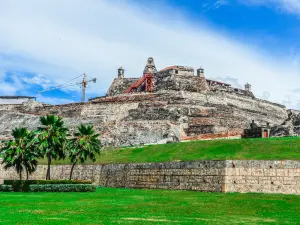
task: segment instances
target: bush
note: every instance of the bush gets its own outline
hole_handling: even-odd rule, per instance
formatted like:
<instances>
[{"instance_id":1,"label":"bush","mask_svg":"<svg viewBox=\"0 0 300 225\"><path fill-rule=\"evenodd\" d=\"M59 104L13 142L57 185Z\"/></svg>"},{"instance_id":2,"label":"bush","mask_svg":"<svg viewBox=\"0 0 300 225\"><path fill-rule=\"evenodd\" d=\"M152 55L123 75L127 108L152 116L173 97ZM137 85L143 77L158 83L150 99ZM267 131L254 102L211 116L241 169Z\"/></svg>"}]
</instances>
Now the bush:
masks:
<instances>
[{"instance_id":1,"label":"bush","mask_svg":"<svg viewBox=\"0 0 300 225\"><path fill-rule=\"evenodd\" d=\"M33 184L29 186L29 191L32 192L93 192L95 191L97 186L93 184L51 184L37 185Z\"/></svg>"},{"instance_id":2,"label":"bush","mask_svg":"<svg viewBox=\"0 0 300 225\"><path fill-rule=\"evenodd\" d=\"M86 180L31 180L25 181L27 180L23 180L21 181L26 183L33 184L92 184L92 181ZM9 185L11 185L17 182L20 182L20 180L4 180L4 184Z\"/></svg>"},{"instance_id":3,"label":"bush","mask_svg":"<svg viewBox=\"0 0 300 225\"><path fill-rule=\"evenodd\" d=\"M92 184L92 182L91 181L83 180L27 180L29 181L24 180L20 181L21 180L4 180L4 184L7 185L11 185L12 187L12 191L17 192L28 192L29 190L29 186L34 184L39 185L58 184Z\"/></svg>"},{"instance_id":4,"label":"bush","mask_svg":"<svg viewBox=\"0 0 300 225\"><path fill-rule=\"evenodd\" d=\"M29 188L29 183L23 180L22 181L18 180L4 180L4 185L11 185L12 189L12 191L17 192L28 192Z\"/></svg>"},{"instance_id":5,"label":"bush","mask_svg":"<svg viewBox=\"0 0 300 225\"><path fill-rule=\"evenodd\" d=\"M40 185L47 184L92 184L92 181L84 180L33 180L29 181L30 183L31 184L42 184Z\"/></svg>"},{"instance_id":6,"label":"bush","mask_svg":"<svg viewBox=\"0 0 300 225\"><path fill-rule=\"evenodd\" d=\"M0 185L0 192L11 192L12 190L12 186L10 185Z\"/></svg>"}]
</instances>

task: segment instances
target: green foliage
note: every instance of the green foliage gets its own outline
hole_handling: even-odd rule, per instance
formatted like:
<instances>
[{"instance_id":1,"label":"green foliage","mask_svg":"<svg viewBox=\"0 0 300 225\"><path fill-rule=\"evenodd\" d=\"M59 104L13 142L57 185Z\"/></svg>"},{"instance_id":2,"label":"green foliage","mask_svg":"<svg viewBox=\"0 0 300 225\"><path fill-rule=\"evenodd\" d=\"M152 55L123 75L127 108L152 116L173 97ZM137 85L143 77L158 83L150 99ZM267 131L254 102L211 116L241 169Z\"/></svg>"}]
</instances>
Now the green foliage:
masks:
<instances>
[{"instance_id":1,"label":"green foliage","mask_svg":"<svg viewBox=\"0 0 300 225\"><path fill-rule=\"evenodd\" d=\"M29 186L29 191L32 192L93 192L95 191L97 186L93 184L53 184L35 185L34 184Z\"/></svg>"},{"instance_id":2,"label":"green foliage","mask_svg":"<svg viewBox=\"0 0 300 225\"><path fill-rule=\"evenodd\" d=\"M25 169L28 180L28 174L30 174L36 170L37 163L38 163L37 159L39 155L36 151L36 145L35 133L30 131L26 128L15 128L12 132L13 139L6 142L1 150L1 152L3 159L2 164L4 164L4 168L7 169L13 167L19 175L21 181L22 175L21 177L22 173Z\"/></svg>"},{"instance_id":3,"label":"green foliage","mask_svg":"<svg viewBox=\"0 0 300 225\"><path fill-rule=\"evenodd\" d=\"M3 158L4 169L7 169L13 166L22 180L22 172L26 169L27 181L29 175L36 170L37 162L38 164L37 158L43 158L46 156L48 168L46 176L46 180L50 180L50 167L52 160L60 160L66 158L66 150L69 150L70 159L73 164L71 171L70 178L71 180L72 173L75 165L78 162L84 163L87 159L94 161L96 160L95 154L100 154L100 146L99 135L94 132L93 126L80 125L77 132L74 133L74 137L70 140L67 139L68 135L68 129L64 125L63 119L54 115L40 116L40 122L42 126L38 128L35 132L30 131L26 128L17 128L12 131L13 139L8 141L4 142L4 147L0 150L0 154ZM22 181L18 187L22 188Z\"/></svg>"},{"instance_id":4,"label":"green foliage","mask_svg":"<svg viewBox=\"0 0 300 225\"><path fill-rule=\"evenodd\" d=\"M10 185L12 189L13 192L28 192L29 188L29 179L28 181L26 180L5 180L4 183L4 185Z\"/></svg>"},{"instance_id":5,"label":"green foliage","mask_svg":"<svg viewBox=\"0 0 300 225\"><path fill-rule=\"evenodd\" d=\"M42 184L40 185L47 184L92 184L92 181L86 180L30 180L26 181L21 181L24 183L28 183L29 185L34 184ZM16 183L22 183L18 180L4 180L4 182L2 182L6 185L14 185Z\"/></svg>"},{"instance_id":6,"label":"green foliage","mask_svg":"<svg viewBox=\"0 0 300 225\"><path fill-rule=\"evenodd\" d=\"M49 115L40 117L40 122L42 126L38 128L38 136L39 150L42 156L46 156L48 163L48 168L46 178L48 180L50 180L50 167L52 159L59 160L65 158L65 149L67 141L68 129L64 127L64 123L63 119L54 115Z\"/></svg>"},{"instance_id":7,"label":"green foliage","mask_svg":"<svg viewBox=\"0 0 300 225\"><path fill-rule=\"evenodd\" d=\"M86 180L29 180L30 184L37 184L41 185L46 184L92 184L92 181Z\"/></svg>"},{"instance_id":8,"label":"green foliage","mask_svg":"<svg viewBox=\"0 0 300 225\"><path fill-rule=\"evenodd\" d=\"M13 192L26 192L30 191L30 186L33 185L47 185L54 184L58 185L75 184L82 184L86 185L91 184L93 183L90 181L82 180L76 180L72 181L68 180L20 180L4 180L4 185L10 186Z\"/></svg>"},{"instance_id":9,"label":"green foliage","mask_svg":"<svg viewBox=\"0 0 300 225\"><path fill-rule=\"evenodd\" d=\"M71 169L70 178L71 180L74 167L75 166L77 162L79 162L83 163L88 159L92 161L96 160L95 154L100 154L100 140L98 139L99 135L100 134L95 134L95 132L93 128L93 126L87 125L81 125L78 127L78 131L74 133L74 137L70 140L68 145L69 153L69 158L73 165Z\"/></svg>"},{"instance_id":10,"label":"green foliage","mask_svg":"<svg viewBox=\"0 0 300 225\"><path fill-rule=\"evenodd\" d=\"M3 184L4 185L0 185L0 192L11 192L12 190L12 186L11 185L7 185Z\"/></svg>"}]
</instances>

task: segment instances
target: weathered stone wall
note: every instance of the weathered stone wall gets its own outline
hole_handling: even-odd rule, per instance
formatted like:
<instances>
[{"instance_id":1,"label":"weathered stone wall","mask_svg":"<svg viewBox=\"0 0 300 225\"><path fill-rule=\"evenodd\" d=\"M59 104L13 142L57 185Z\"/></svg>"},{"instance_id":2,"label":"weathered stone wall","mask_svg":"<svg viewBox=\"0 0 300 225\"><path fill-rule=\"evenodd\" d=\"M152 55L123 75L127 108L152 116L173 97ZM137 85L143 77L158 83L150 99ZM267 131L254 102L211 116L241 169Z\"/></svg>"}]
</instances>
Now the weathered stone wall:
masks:
<instances>
[{"instance_id":1,"label":"weathered stone wall","mask_svg":"<svg viewBox=\"0 0 300 225\"><path fill-rule=\"evenodd\" d=\"M203 84L202 78L198 77L193 74L189 75L190 74L174 74L169 72L171 71L162 71L164 72L160 72L155 75L155 90L157 91L164 90L183 91L198 92L205 91Z\"/></svg>"},{"instance_id":2,"label":"weathered stone wall","mask_svg":"<svg viewBox=\"0 0 300 225\"><path fill-rule=\"evenodd\" d=\"M66 124L72 131L81 123L94 125L96 131L100 133L103 145L123 146L127 146L156 143L164 143L169 141L205 139L223 137L240 137L244 129L248 127L249 123L254 119L258 125L269 122L271 126L283 124L288 117L285 107L280 105L257 99L247 96L240 95L236 93L218 92L212 92L202 93L178 91L162 91L155 93L149 93L125 95L121 95L96 99L87 103L79 103L53 106L37 104L24 106L22 105L0 105L0 138L5 139L10 137L11 130L15 127L24 126L34 130L39 124L39 117L50 113L65 117Z\"/></svg>"},{"instance_id":3,"label":"weathered stone wall","mask_svg":"<svg viewBox=\"0 0 300 225\"><path fill-rule=\"evenodd\" d=\"M128 164L92 165L79 165L75 167L73 179L86 179L91 180L101 186L112 187L143 188L148 189L169 189L192 190L210 192L256 192L271 193L300 194L300 161L257 161L229 160L221 161L205 161L183 162L150 163ZM71 165L58 165L52 167L51 173L52 179L69 179ZM18 179L18 175L12 170L5 171L0 167L0 182L6 179ZM46 166L38 166L38 170L35 174L31 175L30 179L44 179L46 172Z\"/></svg>"},{"instance_id":4,"label":"weathered stone wall","mask_svg":"<svg viewBox=\"0 0 300 225\"><path fill-rule=\"evenodd\" d=\"M230 160L226 161L225 182L225 188L226 192L252 192L275 193L296 194L300 194L300 161L254 161L250 160L250 161Z\"/></svg>"},{"instance_id":5,"label":"weathered stone wall","mask_svg":"<svg viewBox=\"0 0 300 225\"><path fill-rule=\"evenodd\" d=\"M300 134L300 111L298 110L287 110L288 117L282 124L275 126L271 129L271 135L274 136L299 136Z\"/></svg>"},{"instance_id":6,"label":"weathered stone wall","mask_svg":"<svg viewBox=\"0 0 300 225\"><path fill-rule=\"evenodd\" d=\"M109 96L113 96L123 94L130 86L132 84L138 81L140 79L138 78L115 78L112 83L108 90L106 95Z\"/></svg>"}]
</instances>

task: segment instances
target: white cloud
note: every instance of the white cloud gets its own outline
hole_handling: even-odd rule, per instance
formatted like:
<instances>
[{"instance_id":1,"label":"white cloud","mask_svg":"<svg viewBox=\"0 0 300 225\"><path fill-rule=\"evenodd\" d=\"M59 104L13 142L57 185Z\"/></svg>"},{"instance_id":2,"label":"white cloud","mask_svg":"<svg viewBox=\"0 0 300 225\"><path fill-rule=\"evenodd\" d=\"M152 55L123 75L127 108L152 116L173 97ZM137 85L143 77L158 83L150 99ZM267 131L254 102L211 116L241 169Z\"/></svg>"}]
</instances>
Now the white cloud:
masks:
<instances>
[{"instance_id":1,"label":"white cloud","mask_svg":"<svg viewBox=\"0 0 300 225\"><path fill-rule=\"evenodd\" d=\"M223 6L229 4L228 0L217 0L213 1L207 0L209 1L205 0L204 0L202 4L202 7L205 13L206 12L214 9L218 9Z\"/></svg>"},{"instance_id":2,"label":"white cloud","mask_svg":"<svg viewBox=\"0 0 300 225\"><path fill-rule=\"evenodd\" d=\"M15 95L17 91L17 90L14 86L13 84L8 83L4 82L6 83L1 83L1 86L0 95L8 95L6 96Z\"/></svg>"},{"instance_id":3,"label":"white cloud","mask_svg":"<svg viewBox=\"0 0 300 225\"><path fill-rule=\"evenodd\" d=\"M73 103L75 101L70 101L72 100L64 98L50 97L46 97L39 94L40 95L35 96L37 97L37 101L49 104L56 105L69 103Z\"/></svg>"},{"instance_id":4,"label":"white cloud","mask_svg":"<svg viewBox=\"0 0 300 225\"><path fill-rule=\"evenodd\" d=\"M53 80L51 80L40 74L36 74L38 75L30 76L23 76L19 78L24 82L28 84L41 86L44 89L46 89L54 86L57 85Z\"/></svg>"},{"instance_id":5,"label":"white cloud","mask_svg":"<svg viewBox=\"0 0 300 225\"><path fill-rule=\"evenodd\" d=\"M153 56L158 69L174 64L198 67L203 65L207 77L219 77L237 79L241 87L247 82L252 83L252 88L255 94L262 95L266 91L270 93L270 100L280 102L284 100L283 94L288 94L289 90L297 88L300 80L298 69L295 65L282 59L273 59L269 56L263 55L259 50L245 44L234 41L225 35L212 30L205 25L193 24L185 20L183 15L174 9L172 14L166 14L163 7L157 8L138 7L125 1L88 0L84 1L76 0L69 0L61 1L57 0L47 1L30 0L26 1L6 0L0 1L0 33L6 35L0 35L0 54L5 53L7 57L0 59L0 65L5 70L24 70L43 75L53 83L62 83L85 72L92 77L98 78L97 84L90 84L89 91L101 94L105 92L113 79L117 74L117 68L122 65L126 70L126 77L136 77L141 76L147 57ZM299 99L300 94L293 97L295 102Z\"/></svg>"},{"instance_id":6,"label":"white cloud","mask_svg":"<svg viewBox=\"0 0 300 225\"><path fill-rule=\"evenodd\" d=\"M278 9L282 9L287 12L295 14L300 14L300 1L298 0L248 0L246 1L242 0L238 0L241 2L245 4L251 4L262 5L270 7L274 7L274 6Z\"/></svg>"},{"instance_id":7,"label":"white cloud","mask_svg":"<svg viewBox=\"0 0 300 225\"><path fill-rule=\"evenodd\" d=\"M0 84L1 86L0 91L0 95L14 95L17 93L18 89L23 89L23 85L22 84L18 78L15 74L12 74L10 78L11 80L10 82L6 81L7 75L5 70L1 69L0 70Z\"/></svg>"}]
</instances>

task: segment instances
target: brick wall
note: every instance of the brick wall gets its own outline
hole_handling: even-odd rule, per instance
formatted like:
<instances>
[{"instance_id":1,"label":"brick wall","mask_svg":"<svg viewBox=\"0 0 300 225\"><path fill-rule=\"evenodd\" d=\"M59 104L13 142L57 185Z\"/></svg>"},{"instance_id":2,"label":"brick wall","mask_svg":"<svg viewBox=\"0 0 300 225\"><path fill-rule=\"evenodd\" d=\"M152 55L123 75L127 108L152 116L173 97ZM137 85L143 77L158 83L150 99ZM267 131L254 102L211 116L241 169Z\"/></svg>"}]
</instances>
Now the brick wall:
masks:
<instances>
[{"instance_id":1,"label":"brick wall","mask_svg":"<svg viewBox=\"0 0 300 225\"><path fill-rule=\"evenodd\" d=\"M156 163L120 164L96 165L79 165L75 167L73 179L88 179L93 181L102 186L113 187L144 188L147 189L168 189L191 190L211 192L256 192L271 193L300 194L300 161L261 161L225 160L215 161L176 162ZM57 165L52 167L51 173L52 179L68 179L71 167L70 165ZM1 167L0 172L0 183L4 179L18 179L17 174L12 170L4 171ZM31 175L30 179L44 179L46 172L46 166L38 166L38 170L35 174Z\"/></svg>"}]
</instances>

